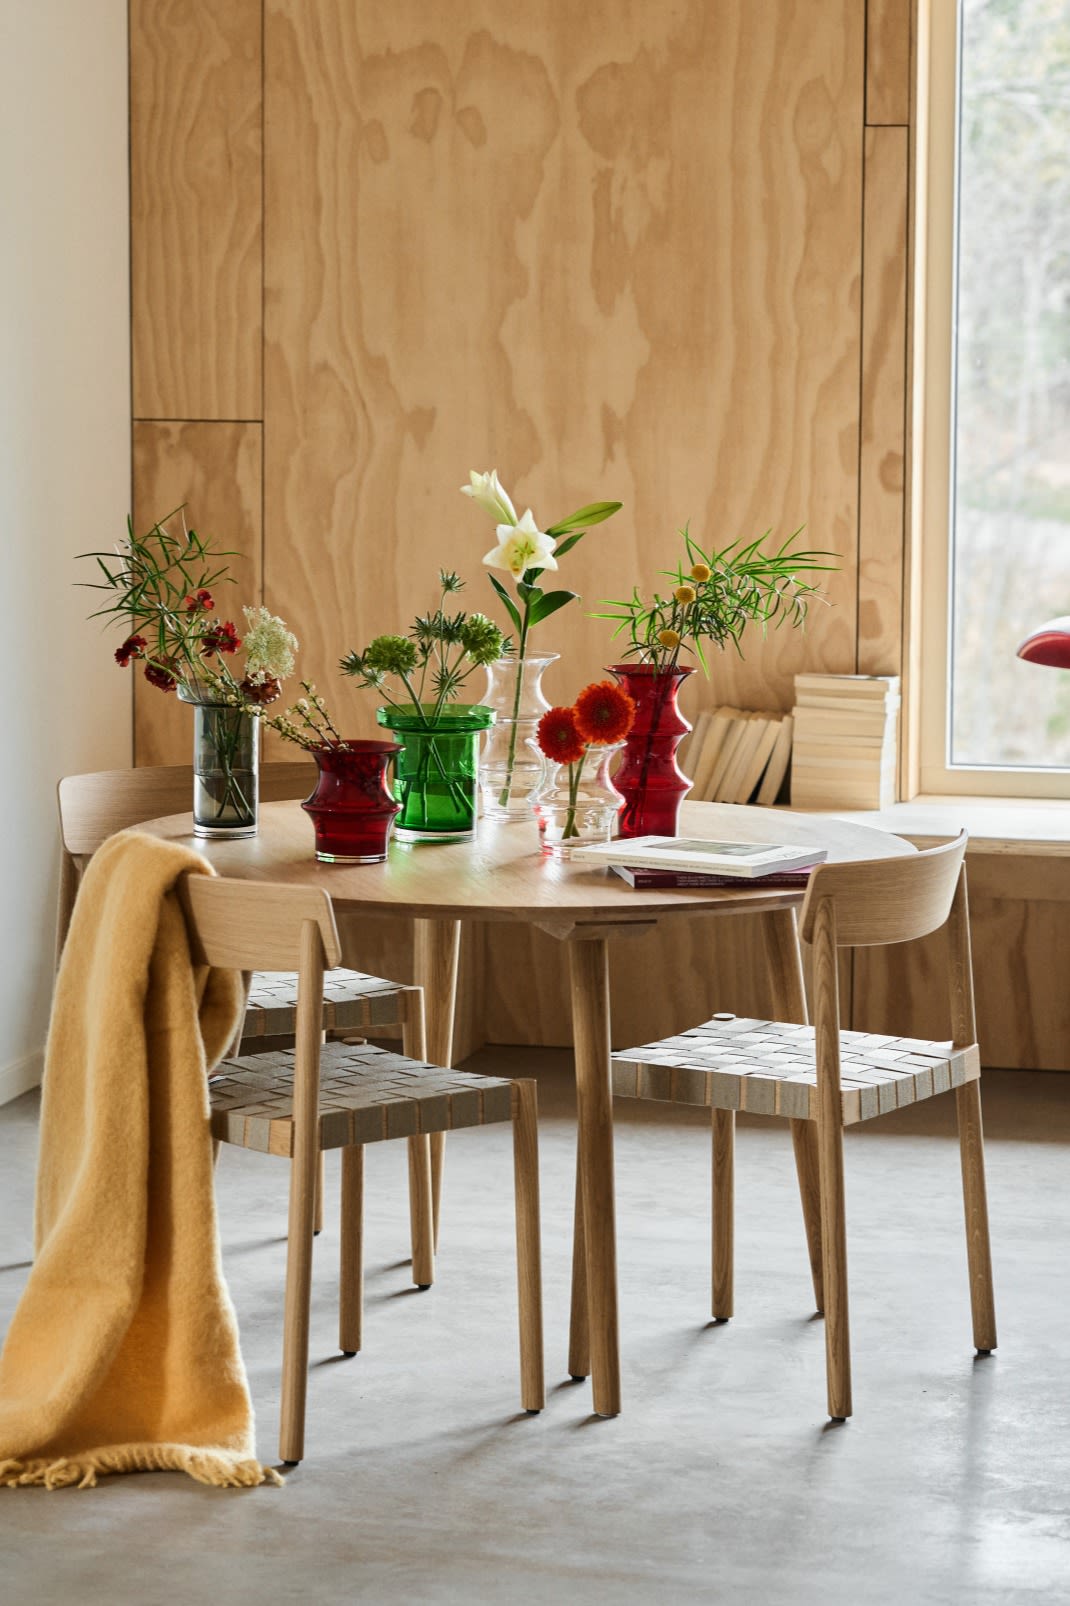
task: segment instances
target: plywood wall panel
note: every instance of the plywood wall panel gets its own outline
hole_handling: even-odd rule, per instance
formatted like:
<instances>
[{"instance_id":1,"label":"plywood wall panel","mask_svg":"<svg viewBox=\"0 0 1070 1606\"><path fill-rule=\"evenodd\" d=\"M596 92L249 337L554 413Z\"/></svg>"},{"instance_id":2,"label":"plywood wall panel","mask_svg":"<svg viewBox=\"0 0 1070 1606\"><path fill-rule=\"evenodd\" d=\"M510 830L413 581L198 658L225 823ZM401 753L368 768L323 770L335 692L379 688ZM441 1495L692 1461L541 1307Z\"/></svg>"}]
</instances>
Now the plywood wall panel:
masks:
<instances>
[{"instance_id":1,"label":"plywood wall panel","mask_svg":"<svg viewBox=\"0 0 1070 1606\"><path fill-rule=\"evenodd\" d=\"M912 0L867 0L866 89L865 117L868 125L905 125L910 121L911 22Z\"/></svg>"},{"instance_id":2,"label":"plywood wall panel","mask_svg":"<svg viewBox=\"0 0 1070 1606\"><path fill-rule=\"evenodd\" d=\"M133 410L136 418L258 420L261 415L261 0L130 0L130 25Z\"/></svg>"},{"instance_id":3,"label":"plywood wall panel","mask_svg":"<svg viewBox=\"0 0 1070 1606\"><path fill-rule=\"evenodd\" d=\"M865 172L860 475L859 479L858 672L868 674L899 674L902 666L902 628L905 507L906 298L907 276L908 130L884 126L865 130Z\"/></svg>"},{"instance_id":4,"label":"plywood wall panel","mask_svg":"<svg viewBox=\"0 0 1070 1606\"><path fill-rule=\"evenodd\" d=\"M473 0L462 14L424 0L385 8L368 0L268 0L266 8L266 537L268 602L289 608L318 682L330 684L350 729L368 729L371 709L333 676L342 649L402 624L430 601L439 563L468 575L470 602L494 605L480 566L490 526L456 491L470 467L496 466L520 503L548 522L595 496L619 496L626 509L569 557L563 577L590 605L654 579L676 550L680 523L710 542L805 524L809 543L835 550L843 564L805 639L782 632L746 643L746 661L718 664L713 686L689 689L692 710L706 700L788 705L796 667L853 668L855 649L863 16L860 4L721 4L560 6L547 0L520 6ZM547 677L550 695L563 699L614 655L605 628L574 609L542 632L566 657Z\"/></svg>"},{"instance_id":5,"label":"plywood wall panel","mask_svg":"<svg viewBox=\"0 0 1070 1606\"><path fill-rule=\"evenodd\" d=\"M236 554L226 561L236 583L216 590L221 611L242 627L241 607L261 601L261 427L257 423L135 423L133 440L134 520L140 533L184 503L187 524L213 539L214 547ZM127 673L135 673L135 764L190 763L192 752L192 712L173 695L146 684L135 665Z\"/></svg>"}]
</instances>

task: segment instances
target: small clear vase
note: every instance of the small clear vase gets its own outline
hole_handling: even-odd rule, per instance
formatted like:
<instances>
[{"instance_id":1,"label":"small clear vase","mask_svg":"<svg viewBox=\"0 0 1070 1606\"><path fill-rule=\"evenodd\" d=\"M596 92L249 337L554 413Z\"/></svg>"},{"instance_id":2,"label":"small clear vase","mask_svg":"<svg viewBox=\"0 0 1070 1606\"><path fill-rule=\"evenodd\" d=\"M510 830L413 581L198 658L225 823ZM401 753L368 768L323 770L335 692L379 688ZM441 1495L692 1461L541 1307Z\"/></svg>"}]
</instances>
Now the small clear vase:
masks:
<instances>
[{"instance_id":1,"label":"small clear vase","mask_svg":"<svg viewBox=\"0 0 1070 1606\"><path fill-rule=\"evenodd\" d=\"M401 807L395 822L395 839L399 842L453 842L471 839L475 835L479 736L494 723L494 711L482 705L445 705L436 713L432 705L423 705L422 711L390 707L377 709L377 722L394 733L402 744L396 763L395 796Z\"/></svg>"},{"instance_id":2,"label":"small clear vase","mask_svg":"<svg viewBox=\"0 0 1070 1606\"><path fill-rule=\"evenodd\" d=\"M238 838L256 835L258 810L258 722L254 716L224 703L200 698L187 687L178 686L178 698L194 707L193 809L194 835L204 838Z\"/></svg>"},{"instance_id":3,"label":"small clear vase","mask_svg":"<svg viewBox=\"0 0 1070 1606\"><path fill-rule=\"evenodd\" d=\"M504 657L487 666L487 687L483 704L495 710L496 721L485 737L480 759L479 774L483 816L501 820L530 818L536 792L544 779L545 761L534 740L539 719L550 707L541 685L543 674L560 655L553 653L540 656Z\"/></svg>"},{"instance_id":4,"label":"small clear vase","mask_svg":"<svg viewBox=\"0 0 1070 1606\"><path fill-rule=\"evenodd\" d=\"M572 765L547 763L547 772L533 804L543 853L567 860L573 847L611 840L623 800L609 775L611 763L624 746L622 742L590 748L581 764Z\"/></svg>"}]
</instances>

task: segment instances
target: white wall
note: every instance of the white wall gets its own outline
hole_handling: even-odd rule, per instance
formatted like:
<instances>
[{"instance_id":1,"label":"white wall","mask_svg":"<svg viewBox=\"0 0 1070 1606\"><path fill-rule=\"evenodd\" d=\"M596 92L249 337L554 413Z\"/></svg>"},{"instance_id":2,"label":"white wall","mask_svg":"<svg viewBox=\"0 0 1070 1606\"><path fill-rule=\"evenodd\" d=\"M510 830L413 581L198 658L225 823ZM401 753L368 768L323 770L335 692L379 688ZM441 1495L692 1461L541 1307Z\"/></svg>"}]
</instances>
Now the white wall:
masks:
<instances>
[{"instance_id":1,"label":"white wall","mask_svg":"<svg viewBox=\"0 0 1070 1606\"><path fill-rule=\"evenodd\" d=\"M126 0L0 0L0 629L5 687L0 748L0 1103L33 1083L39 1074L50 997L58 839L54 798L56 780L63 774L131 763L130 681L111 659L115 643L86 621L91 593L74 589L76 552L110 545L121 535L130 500L127 41Z\"/></svg>"}]
</instances>

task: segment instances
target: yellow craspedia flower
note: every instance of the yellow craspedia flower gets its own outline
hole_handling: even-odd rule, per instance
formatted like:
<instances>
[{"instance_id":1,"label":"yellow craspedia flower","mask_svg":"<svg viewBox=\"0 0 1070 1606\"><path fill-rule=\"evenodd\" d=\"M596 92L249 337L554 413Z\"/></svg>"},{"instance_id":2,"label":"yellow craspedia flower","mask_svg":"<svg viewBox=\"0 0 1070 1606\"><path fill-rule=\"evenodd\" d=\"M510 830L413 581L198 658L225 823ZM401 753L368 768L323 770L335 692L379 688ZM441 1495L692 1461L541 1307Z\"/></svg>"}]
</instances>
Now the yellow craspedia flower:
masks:
<instances>
[{"instance_id":1,"label":"yellow craspedia flower","mask_svg":"<svg viewBox=\"0 0 1070 1606\"><path fill-rule=\"evenodd\" d=\"M659 631L657 637L659 644L666 648L671 649L677 647L680 643L681 638L678 632L671 629L664 629Z\"/></svg>"},{"instance_id":2,"label":"yellow craspedia flower","mask_svg":"<svg viewBox=\"0 0 1070 1606\"><path fill-rule=\"evenodd\" d=\"M690 569L690 575L693 580L699 583L703 583L709 580L711 576L711 569L705 564L701 563L697 563Z\"/></svg>"},{"instance_id":3,"label":"yellow craspedia flower","mask_svg":"<svg viewBox=\"0 0 1070 1606\"><path fill-rule=\"evenodd\" d=\"M676 601L682 604L690 604L696 600L697 592L693 586L686 584L682 584L675 589L673 594Z\"/></svg>"}]
</instances>

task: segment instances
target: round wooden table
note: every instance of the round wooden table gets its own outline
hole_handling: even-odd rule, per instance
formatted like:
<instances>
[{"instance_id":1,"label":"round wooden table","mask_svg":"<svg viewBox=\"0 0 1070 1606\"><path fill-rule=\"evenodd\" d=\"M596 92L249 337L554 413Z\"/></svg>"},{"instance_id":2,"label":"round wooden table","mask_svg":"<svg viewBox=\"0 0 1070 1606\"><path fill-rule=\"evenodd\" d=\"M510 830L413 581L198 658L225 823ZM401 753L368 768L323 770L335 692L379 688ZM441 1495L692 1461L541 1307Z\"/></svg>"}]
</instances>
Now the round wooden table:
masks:
<instances>
[{"instance_id":1,"label":"round wooden table","mask_svg":"<svg viewBox=\"0 0 1070 1606\"><path fill-rule=\"evenodd\" d=\"M760 915L769 972L772 1018L805 1022L806 1005L794 910L804 895L796 889L760 890L749 888L636 890L611 872L553 860L540 854L534 822L482 823L474 843L393 847L385 864L358 866L320 864L314 860L311 825L296 801L262 805L258 836L234 841L193 838L188 813L151 821L141 828L199 850L225 877L322 886L339 912L364 918L411 916L415 923L415 981L425 989L429 1059L450 1066L461 921L527 922L568 943L578 1112L577 1189L569 1372L575 1377L592 1376L594 1411L609 1417L621 1407L619 1359L607 944L679 916ZM681 836L823 847L831 862L883 858L915 852L909 842L868 827L819 816L696 802L682 808ZM812 1269L820 1278L820 1233L816 1147L811 1122L795 1121L792 1132Z\"/></svg>"}]
</instances>

